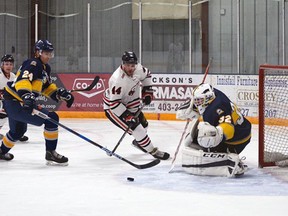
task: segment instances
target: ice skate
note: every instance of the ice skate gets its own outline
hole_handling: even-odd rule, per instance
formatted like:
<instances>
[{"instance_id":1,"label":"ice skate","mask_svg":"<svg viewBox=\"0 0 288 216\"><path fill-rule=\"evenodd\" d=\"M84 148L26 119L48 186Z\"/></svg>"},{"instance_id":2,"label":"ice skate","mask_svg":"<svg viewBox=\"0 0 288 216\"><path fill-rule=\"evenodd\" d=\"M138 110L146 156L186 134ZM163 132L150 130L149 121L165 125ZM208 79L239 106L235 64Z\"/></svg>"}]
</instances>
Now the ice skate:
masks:
<instances>
[{"instance_id":1,"label":"ice skate","mask_svg":"<svg viewBox=\"0 0 288 216\"><path fill-rule=\"evenodd\" d=\"M170 158L170 155L168 153L160 151L161 150L157 150L159 149L155 147L150 153L153 157L158 159L165 160L166 160Z\"/></svg>"},{"instance_id":2,"label":"ice skate","mask_svg":"<svg viewBox=\"0 0 288 216\"><path fill-rule=\"evenodd\" d=\"M22 142L28 141L29 138L28 137L24 135L25 136L23 136L18 140Z\"/></svg>"},{"instance_id":3,"label":"ice skate","mask_svg":"<svg viewBox=\"0 0 288 216\"><path fill-rule=\"evenodd\" d=\"M46 151L46 155L45 158L47 162L46 161L46 165L56 165L67 166L68 164L68 158L64 156L59 154L54 150L50 151Z\"/></svg>"},{"instance_id":4,"label":"ice skate","mask_svg":"<svg viewBox=\"0 0 288 216\"><path fill-rule=\"evenodd\" d=\"M138 149L145 153L147 153L147 151L139 145L137 141L134 139L132 142L132 146L133 146Z\"/></svg>"},{"instance_id":5,"label":"ice skate","mask_svg":"<svg viewBox=\"0 0 288 216\"><path fill-rule=\"evenodd\" d=\"M4 160L9 161L13 159L14 157L14 155L10 153L3 154L1 148L0 150L0 160Z\"/></svg>"}]
</instances>

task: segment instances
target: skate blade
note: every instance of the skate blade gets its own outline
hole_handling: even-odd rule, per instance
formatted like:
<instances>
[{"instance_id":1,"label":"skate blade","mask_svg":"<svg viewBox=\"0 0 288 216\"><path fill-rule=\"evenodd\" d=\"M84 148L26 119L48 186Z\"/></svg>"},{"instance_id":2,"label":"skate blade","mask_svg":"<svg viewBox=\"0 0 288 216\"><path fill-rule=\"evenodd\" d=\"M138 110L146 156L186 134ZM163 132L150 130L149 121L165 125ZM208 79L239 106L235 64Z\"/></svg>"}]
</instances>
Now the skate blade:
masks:
<instances>
[{"instance_id":1,"label":"skate blade","mask_svg":"<svg viewBox=\"0 0 288 216\"><path fill-rule=\"evenodd\" d=\"M68 162L63 163L59 163L52 161L47 161L46 159L46 165L49 166L68 166Z\"/></svg>"}]
</instances>

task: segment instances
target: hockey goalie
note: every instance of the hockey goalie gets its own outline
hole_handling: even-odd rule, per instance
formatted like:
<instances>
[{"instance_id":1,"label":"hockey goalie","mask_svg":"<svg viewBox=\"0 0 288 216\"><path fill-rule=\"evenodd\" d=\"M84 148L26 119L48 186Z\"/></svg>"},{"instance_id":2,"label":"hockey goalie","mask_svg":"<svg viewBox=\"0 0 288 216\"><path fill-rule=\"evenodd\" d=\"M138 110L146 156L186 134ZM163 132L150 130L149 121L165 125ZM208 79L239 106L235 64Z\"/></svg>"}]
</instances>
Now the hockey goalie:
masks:
<instances>
[{"instance_id":1,"label":"hockey goalie","mask_svg":"<svg viewBox=\"0 0 288 216\"><path fill-rule=\"evenodd\" d=\"M243 175L248 168L239 157L239 155L250 141L251 137L251 124L239 111L236 105L221 91L208 84L202 84L194 89L191 99L182 104L176 114L176 118L184 120L185 119L190 119L189 132L184 141L185 146L182 151L182 167L187 173L196 175L221 176L233 177ZM199 122L201 116L203 121Z\"/></svg>"}]
</instances>

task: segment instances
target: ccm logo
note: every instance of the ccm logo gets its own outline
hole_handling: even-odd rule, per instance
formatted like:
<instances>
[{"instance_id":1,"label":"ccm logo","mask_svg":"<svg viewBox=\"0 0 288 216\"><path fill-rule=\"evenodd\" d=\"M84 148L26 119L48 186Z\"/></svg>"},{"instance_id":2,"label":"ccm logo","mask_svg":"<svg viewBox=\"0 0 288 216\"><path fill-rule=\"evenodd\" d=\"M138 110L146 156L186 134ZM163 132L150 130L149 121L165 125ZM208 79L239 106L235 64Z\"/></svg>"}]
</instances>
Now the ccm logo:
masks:
<instances>
[{"instance_id":1,"label":"ccm logo","mask_svg":"<svg viewBox=\"0 0 288 216\"><path fill-rule=\"evenodd\" d=\"M204 157L219 158L225 158L226 156L226 154L212 153L204 153L203 156Z\"/></svg>"},{"instance_id":2,"label":"ccm logo","mask_svg":"<svg viewBox=\"0 0 288 216\"><path fill-rule=\"evenodd\" d=\"M105 91L105 87L104 82L102 79L99 79L98 83L94 86L92 90L88 91L78 92L80 94L88 98L90 98L94 96L104 92ZM77 78L76 80L75 78L73 85L73 89L82 89L86 88L91 84L94 79L95 78Z\"/></svg>"}]
</instances>

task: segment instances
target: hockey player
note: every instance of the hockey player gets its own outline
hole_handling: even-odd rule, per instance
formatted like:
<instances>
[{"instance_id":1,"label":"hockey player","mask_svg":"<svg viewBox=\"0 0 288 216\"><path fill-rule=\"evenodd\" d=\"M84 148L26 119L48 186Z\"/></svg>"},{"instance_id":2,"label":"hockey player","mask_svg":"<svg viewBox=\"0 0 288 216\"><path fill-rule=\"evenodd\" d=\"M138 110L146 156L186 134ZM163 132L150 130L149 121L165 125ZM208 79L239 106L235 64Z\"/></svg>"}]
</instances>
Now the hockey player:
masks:
<instances>
[{"instance_id":1,"label":"hockey player","mask_svg":"<svg viewBox=\"0 0 288 216\"><path fill-rule=\"evenodd\" d=\"M109 88L106 89L103 100L104 100L104 108L107 118L115 125L125 131L130 126L128 133L134 137L135 139L132 144L136 147L147 153L149 153L154 157L163 160L167 160L170 156L168 153L160 151L158 148L154 147L147 133L148 123L143 113L141 111L138 117L135 117L135 114L138 110L142 100L145 105L150 104L153 98L153 93L151 75L149 70L137 62L137 58L134 52L125 51L122 57L122 63L111 76L109 80ZM140 87L142 84L142 99L141 96Z\"/></svg>"},{"instance_id":2,"label":"hockey player","mask_svg":"<svg viewBox=\"0 0 288 216\"><path fill-rule=\"evenodd\" d=\"M200 175L212 175L227 176L231 177L243 174L247 170L247 166L239 159L239 155L250 141L251 137L251 124L239 111L237 107L224 93L208 84L202 84L193 90L193 96L190 100L183 104L177 112L177 118L182 119L192 119L190 132L185 140L185 146L182 157L182 167L189 173ZM199 123L198 119L201 115L203 121Z\"/></svg>"},{"instance_id":3,"label":"hockey player","mask_svg":"<svg viewBox=\"0 0 288 216\"><path fill-rule=\"evenodd\" d=\"M3 108L3 101L2 103L3 98L3 94L4 88L6 85L8 81L14 81L15 77L15 74L12 72L14 68L14 60L13 56L9 54L5 54L1 59L0 78L0 129L2 128L7 119L7 114ZM24 136L19 139L19 141L27 141L28 139L28 137L24 135ZM2 139L4 137L1 133L0 135L0 139Z\"/></svg>"},{"instance_id":4,"label":"hockey player","mask_svg":"<svg viewBox=\"0 0 288 216\"><path fill-rule=\"evenodd\" d=\"M74 98L72 94L63 88L58 88L52 81L50 77L51 68L48 63L50 59L54 56L52 44L47 40L38 40L35 45L35 57L24 61L22 65L17 72L14 82L8 82L5 88L4 95L4 107L8 115L10 131L4 136L0 150L0 159L8 161L14 158L13 154L9 153L10 149L14 146L15 142L21 138L27 129L27 124L31 124L36 126L40 126L44 124L44 134L46 149L46 153L45 157L47 161L47 165L55 164L68 165L68 158L57 153L55 150L57 146L58 136L58 126L48 121L33 114L33 109L41 109L41 111L56 121L60 121L56 112L50 111L40 107L37 107L35 99L40 95L43 95L51 98L57 102L60 101L65 101L68 108L72 105Z\"/></svg>"}]
</instances>

